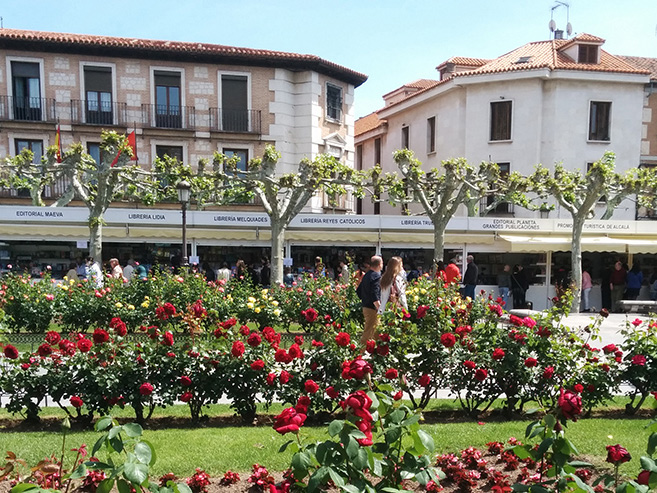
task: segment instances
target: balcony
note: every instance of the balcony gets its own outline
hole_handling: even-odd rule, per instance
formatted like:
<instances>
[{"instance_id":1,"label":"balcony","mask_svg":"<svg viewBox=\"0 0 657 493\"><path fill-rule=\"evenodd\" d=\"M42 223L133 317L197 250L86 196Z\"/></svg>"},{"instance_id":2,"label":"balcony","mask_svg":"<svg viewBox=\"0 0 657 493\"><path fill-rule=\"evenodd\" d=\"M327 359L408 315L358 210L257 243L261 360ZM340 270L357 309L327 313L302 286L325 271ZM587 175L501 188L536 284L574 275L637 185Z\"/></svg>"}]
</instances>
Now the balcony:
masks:
<instances>
[{"instance_id":1,"label":"balcony","mask_svg":"<svg viewBox=\"0 0 657 493\"><path fill-rule=\"evenodd\" d=\"M246 133L261 134L261 110L224 110L220 108L210 108L210 131L221 132Z\"/></svg>"},{"instance_id":2,"label":"balcony","mask_svg":"<svg viewBox=\"0 0 657 493\"><path fill-rule=\"evenodd\" d=\"M62 196L67 190L70 185L70 180L66 177L57 177L54 182L44 187L42 198L45 199L56 199ZM4 188L0 188L0 198L30 198L30 191L26 189Z\"/></svg>"},{"instance_id":3,"label":"balcony","mask_svg":"<svg viewBox=\"0 0 657 493\"><path fill-rule=\"evenodd\" d=\"M76 124L114 126L119 126L123 127L127 126L127 104L118 102L102 102L100 103L96 100L71 100L71 123Z\"/></svg>"},{"instance_id":4,"label":"balcony","mask_svg":"<svg viewBox=\"0 0 657 493\"><path fill-rule=\"evenodd\" d=\"M145 128L164 128L171 129L194 130L196 127L196 121L195 108L192 106L173 106L149 104L142 104L142 122Z\"/></svg>"},{"instance_id":5,"label":"balcony","mask_svg":"<svg viewBox=\"0 0 657 493\"><path fill-rule=\"evenodd\" d=\"M7 121L31 121L56 122L55 100L52 98L42 98L24 97L20 98L4 95L0 97L0 120Z\"/></svg>"}]
</instances>

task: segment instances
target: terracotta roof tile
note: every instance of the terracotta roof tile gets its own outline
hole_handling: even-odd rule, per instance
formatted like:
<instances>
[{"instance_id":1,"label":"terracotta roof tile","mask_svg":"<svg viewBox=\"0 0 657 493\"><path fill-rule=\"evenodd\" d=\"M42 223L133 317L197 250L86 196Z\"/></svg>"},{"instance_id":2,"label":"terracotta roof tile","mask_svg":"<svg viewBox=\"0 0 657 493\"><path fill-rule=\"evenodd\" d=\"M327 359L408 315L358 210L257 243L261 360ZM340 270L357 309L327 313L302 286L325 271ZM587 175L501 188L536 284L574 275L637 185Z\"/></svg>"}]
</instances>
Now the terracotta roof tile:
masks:
<instances>
[{"instance_id":1,"label":"terracotta roof tile","mask_svg":"<svg viewBox=\"0 0 657 493\"><path fill-rule=\"evenodd\" d=\"M565 42L562 48L568 46L577 42L585 42L597 44L603 44L606 40L602 38L589 34L585 33L581 33L570 39Z\"/></svg>"},{"instance_id":2,"label":"terracotta roof tile","mask_svg":"<svg viewBox=\"0 0 657 493\"><path fill-rule=\"evenodd\" d=\"M386 120L380 119L375 111L372 113L367 115L356 120L354 133L356 137L357 136L373 130L386 123Z\"/></svg>"},{"instance_id":3,"label":"terracotta roof tile","mask_svg":"<svg viewBox=\"0 0 657 493\"><path fill-rule=\"evenodd\" d=\"M651 79L657 80L657 58L652 58L632 56L618 56L623 60L640 69L648 71L651 73Z\"/></svg>"},{"instance_id":4,"label":"terracotta roof tile","mask_svg":"<svg viewBox=\"0 0 657 493\"><path fill-rule=\"evenodd\" d=\"M448 59L440 64L437 68L439 68L445 65L450 64L465 66L479 67L490 61L489 59L476 58L455 56Z\"/></svg>"},{"instance_id":5,"label":"terracotta roof tile","mask_svg":"<svg viewBox=\"0 0 657 493\"><path fill-rule=\"evenodd\" d=\"M607 72L645 74L646 70L640 69L621 59L600 49L600 64L577 63L562 51L564 47L570 44L572 40L551 40L529 43L487 63L480 67L470 71L455 73L453 77L466 77L476 75L508 72L546 68L550 70L576 70L598 72Z\"/></svg>"},{"instance_id":6,"label":"terracotta roof tile","mask_svg":"<svg viewBox=\"0 0 657 493\"><path fill-rule=\"evenodd\" d=\"M433 87L438 81L437 80L427 79L419 79L417 80L403 85L402 87L422 89L429 87Z\"/></svg>"},{"instance_id":7,"label":"terracotta roof tile","mask_svg":"<svg viewBox=\"0 0 657 493\"><path fill-rule=\"evenodd\" d=\"M276 62L282 65L306 66L325 73L336 74L336 79L341 77L358 86L366 80L368 76L313 55L212 44L207 43L172 41L92 35L48 32L12 29L0 29L0 47L12 42L21 42L25 44L35 44L33 50L44 44L70 47L100 47L134 51L143 51L151 53L166 53L187 55L191 57L202 56L220 58L230 61L248 61L253 64L257 63Z\"/></svg>"}]
</instances>

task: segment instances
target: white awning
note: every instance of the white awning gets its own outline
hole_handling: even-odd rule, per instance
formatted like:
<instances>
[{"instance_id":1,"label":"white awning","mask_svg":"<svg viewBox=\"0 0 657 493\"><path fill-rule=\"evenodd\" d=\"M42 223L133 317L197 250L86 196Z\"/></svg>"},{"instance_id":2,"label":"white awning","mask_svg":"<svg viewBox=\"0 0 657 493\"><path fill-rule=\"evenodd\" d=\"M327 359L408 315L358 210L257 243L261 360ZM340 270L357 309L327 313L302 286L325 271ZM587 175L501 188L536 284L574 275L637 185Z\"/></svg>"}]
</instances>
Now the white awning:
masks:
<instances>
[{"instance_id":1,"label":"white awning","mask_svg":"<svg viewBox=\"0 0 657 493\"><path fill-rule=\"evenodd\" d=\"M615 252L638 253L657 253L657 237L636 237L628 238L601 236L584 236L581 241L582 251L591 252ZM517 252L571 251L571 236L556 236L500 235L499 238L510 243L510 252Z\"/></svg>"}]
</instances>

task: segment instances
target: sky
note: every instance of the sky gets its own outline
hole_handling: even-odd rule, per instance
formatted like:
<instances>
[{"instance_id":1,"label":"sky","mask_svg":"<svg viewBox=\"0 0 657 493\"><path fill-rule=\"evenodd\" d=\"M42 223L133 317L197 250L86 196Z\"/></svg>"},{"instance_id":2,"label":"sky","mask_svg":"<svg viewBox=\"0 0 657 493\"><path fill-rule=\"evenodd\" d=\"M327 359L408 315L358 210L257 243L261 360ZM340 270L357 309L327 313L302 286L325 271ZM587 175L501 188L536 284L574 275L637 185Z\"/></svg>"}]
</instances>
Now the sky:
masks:
<instances>
[{"instance_id":1,"label":"sky","mask_svg":"<svg viewBox=\"0 0 657 493\"><path fill-rule=\"evenodd\" d=\"M108 2L93 0L1 0L0 13L4 27L8 28L211 43L316 55L367 75L369 79L355 91L355 116L362 117L382 107L382 95L406 83L422 78L438 79L435 67L452 56L495 58L528 42L550 39L549 22L553 17L558 28L565 30L568 18L575 34L584 32L605 38L604 49L612 54L657 57L657 0L566 0L570 7L560 6L553 0L338 0L320 2L315 0L115 0Z\"/></svg>"}]
</instances>

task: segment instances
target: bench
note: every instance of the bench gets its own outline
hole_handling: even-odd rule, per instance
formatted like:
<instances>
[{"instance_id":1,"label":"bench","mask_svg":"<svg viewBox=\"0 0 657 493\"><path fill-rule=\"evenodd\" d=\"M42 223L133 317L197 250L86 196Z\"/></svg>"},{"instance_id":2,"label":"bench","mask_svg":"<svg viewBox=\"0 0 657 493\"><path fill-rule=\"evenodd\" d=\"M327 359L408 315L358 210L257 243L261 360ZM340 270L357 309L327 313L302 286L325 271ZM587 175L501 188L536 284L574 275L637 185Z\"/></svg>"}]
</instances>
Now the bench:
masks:
<instances>
[{"instance_id":1,"label":"bench","mask_svg":"<svg viewBox=\"0 0 657 493\"><path fill-rule=\"evenodd\" d=\"M621 309L627 312L656 313L657 313L657 301L649 300L621 300L617 302Z\"/></svg>"}]
</instances>

